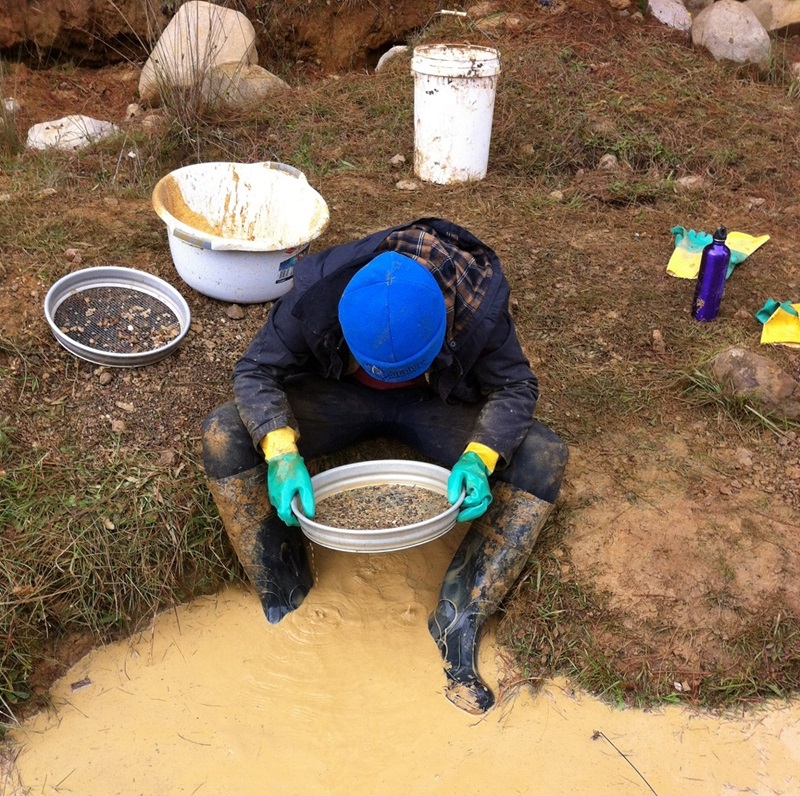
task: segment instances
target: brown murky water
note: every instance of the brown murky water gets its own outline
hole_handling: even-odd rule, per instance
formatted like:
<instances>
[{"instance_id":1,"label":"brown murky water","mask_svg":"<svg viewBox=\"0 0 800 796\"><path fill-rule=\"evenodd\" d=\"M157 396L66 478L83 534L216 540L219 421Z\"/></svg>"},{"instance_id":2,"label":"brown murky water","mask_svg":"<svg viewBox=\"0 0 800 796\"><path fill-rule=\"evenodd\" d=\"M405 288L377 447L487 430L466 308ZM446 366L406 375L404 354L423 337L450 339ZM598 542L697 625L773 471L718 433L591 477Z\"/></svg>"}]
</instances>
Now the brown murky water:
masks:
<instances>
[{"instance_id":1,"label":"brown murky water","mask_svg":"<svg viewBox=\"0 0 800 796\"><path fill-rule=\"evenodd\" d=\"M741 718L722 719L673 708L652 713L613 709L556 681L534 697L522 691L480 720L456 709L442 694L444 679L437 651L426 629L426 619L458 537L457 530L436 542L398 554L356 555L315 549L318 583L302 607L275 627L266 623L254 594L235 587L158 617L150 631L138 637L94 651L75 666L53 689L53 711L35 717L12 734L19 747L18 773L30 794L93 796L267 794L318 796L365 794L463 794L468 796L583 794L588 796L800 794L800 706L767 710ZM481 670L494 683L500 666L490 635L481 645Z\"/></svg>"}]
</instances>

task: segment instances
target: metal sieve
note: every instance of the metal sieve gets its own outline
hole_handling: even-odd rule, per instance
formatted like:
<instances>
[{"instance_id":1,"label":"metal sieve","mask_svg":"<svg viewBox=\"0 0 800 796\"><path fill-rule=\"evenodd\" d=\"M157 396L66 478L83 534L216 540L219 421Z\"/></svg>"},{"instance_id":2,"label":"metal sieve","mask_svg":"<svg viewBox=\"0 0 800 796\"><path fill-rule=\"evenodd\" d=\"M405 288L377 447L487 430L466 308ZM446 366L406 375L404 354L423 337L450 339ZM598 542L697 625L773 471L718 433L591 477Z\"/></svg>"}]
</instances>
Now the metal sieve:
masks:
<instances>
[{"instance_id":1,"label":"metal sieve","mask_svg":"<svg viewBox=\"0 0 800 796\"><path fill-rule=\"evenodd\" d=\"M150 364L168 355L179 345L188 331L191 320L189 307L178 291L166 282L151 274L134 269L115 266L104 266L84 269L62 277L48 290L44 305L46 319L55 338L64 348L77 357L99 365L130 367Z\"/></svg>"},{"instance_id":2,"label":"metal sieve","mask_svg":"<svg viewBox=\"0 0 800 796\"><path fill-rule=\"evenodd\" d=\"M310 540L328 548L348 552L372 553L402 550L429 542L443 535L453 528L464 497L463 493L458 501L443 512L422 522L396 527L364 530L333 527L316 522L303 514L297 496L292 502L292 508L304 533ZM445 495L450 471L437 465L411 460L374 460L335 467L313 476L311 480L317 502L342 491L368 486L390 484L422 487Z\"/></svg>"}]
</instances>

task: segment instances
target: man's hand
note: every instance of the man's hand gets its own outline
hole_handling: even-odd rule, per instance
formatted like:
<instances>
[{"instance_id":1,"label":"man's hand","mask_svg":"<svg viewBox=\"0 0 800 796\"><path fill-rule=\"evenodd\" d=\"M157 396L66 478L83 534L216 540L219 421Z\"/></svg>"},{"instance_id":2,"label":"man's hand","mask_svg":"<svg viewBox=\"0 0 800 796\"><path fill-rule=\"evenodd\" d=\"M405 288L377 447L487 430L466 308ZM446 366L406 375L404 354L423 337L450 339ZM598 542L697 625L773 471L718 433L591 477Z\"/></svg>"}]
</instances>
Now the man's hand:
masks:
<instances>
[{"instance_id":1,"label":"man's hand","mask_svg":"<svg viewBox=\"0 0 800 796\"><path fill-rule=\"evenodd\" d=\"M303 460L299 453L291 452L275 456L267 461L268 468L267 481L270 502L275 507L280 518L286 525L299 526L299 522L291 509L291 502L295 495L299 495L299 500L303 513L311 519L315 514L315 501L310 476Z\"/></svg>"},{"instance_id":2,"label":"man's hand","mask_svg":"<svg viewBox=\"0 0 800 796\"><path fill-rule=\"evenodd\" d=\"M462 521L474 520L484 514L492 500L492 496L488 480L489 470L478 455L473 452L467 452L462 455L453 467L448 480L447 491L447 499L452 504L456 502L464 489L465 495L457 520Z\"/></svg>"}]
</instances>

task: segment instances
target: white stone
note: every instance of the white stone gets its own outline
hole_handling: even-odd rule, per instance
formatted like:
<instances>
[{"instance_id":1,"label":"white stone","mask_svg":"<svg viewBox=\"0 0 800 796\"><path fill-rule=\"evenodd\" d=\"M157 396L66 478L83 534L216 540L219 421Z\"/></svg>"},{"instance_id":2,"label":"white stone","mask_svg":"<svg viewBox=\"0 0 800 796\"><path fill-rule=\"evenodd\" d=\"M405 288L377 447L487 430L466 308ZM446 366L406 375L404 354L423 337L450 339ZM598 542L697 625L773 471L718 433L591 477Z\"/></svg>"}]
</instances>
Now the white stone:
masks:
<instances>
[{"instance_id":1,"label":"white stone","mask_svg":"<svg viewBox=\"0 0 800 796\"><path fill-rule=\"evenodd\" d=\"M619 164L617 157L611 153L607 153L602 156L599 161L597 166L598 170L605 170L603 171L613 170L617 168Z\"/></svg>"},{"instance_id":2,"label":"white stone","mask_svg":"<svg viewBox=\"0 0 800 796\"><path fill-rule=\"evenodd\" d=\"M41 150L51 148L69 151L83 148L99 140L106 138L119 132L119 128L111 122L99 120L83 115L69 115L61 119L39 123L29 129L27 137L27 148Z\"/></svg>"},{"instance_id":3,"label":"white stone","mask_svg":"<svg viewBox=\"0 0 800 796\"><path fill-rule=\"evenodd\" d=\"M209 71L203 80L201 91L203 97L211 104L218 104L231 108L242 108L252 106L262 102L271 94L289 89L289 84L259 65L235 62L222 64Z\"/></svg>"},{"instance_id":4,"label":"white stone","mask_svg":"<svg viewBox=\"0 0 800 796\"><path fill-rule=\"evenodd\" d=\"M678 0L648 0L648 10L650 14L660 22L670 27L687 33L692 28L692 20L690 15L683 3Z\"/></svg>"},{"instance_id":5,"label":"white stone","mask_svg":"<svg viewBox=\"0 0 800 796\"><path fill-rule=\"evenodd\" d=\"M20 104L17 99L13 97L3 99L3 106L5 111L10 114L16 114L21 108Z\"/></svg>"},{"instance_id":6,"label":"white stone","mask_svg":"<svg viewBox=\"0 0 800 796\"><path fill-rule=\"evenodd\" d=\"M684 5L693 18L704 9L712 4L715 0L684 0Z\"/></svg>"},{"instance_id":7,"label":"white stone","mask_svg":"<svg viewBox=\"0 0 800 796\"><path fill-rule=\"evenodd\" d=\"M682 188L690 191L694 190L698 190L704 187L705 182L703 177L698 175L689 175L681 177L676 180L677 185Z\"/></svg>"},{"instance_id":8,"label":"white stone","mask_svg":"<svg viewBox=\"0 0 800 796\"><path fill-rule=\"evenodd\" d=\"M388 62L400 54L408 51L408 47L404 45L398 45L392 47L380 57L375 68L376 73L380 72Z\"/></svg>"},{"instance_id":9,"label":"white stone","mask_svg":"<svg viewBox=\"0 0 800 796\"><path fill-rule=\"evenodd\" d=\"M771 47L770 37L752 10L736 0L719 0L698 14L691 29L691 37L694 45L706 47L716 60L755 64L764 70L769 66Z\"/></svg>"},{"instance_id":10,"label":"white stone","mask_svg":"<svg viewBox=\"0 0 800 796\"><path fill-rule=\"evenodd\" d=\"M160 98L159 88L164 86L187 87L200 85L204 77L213 67L226 63L255 64L258 59L253 26L243 13L200 0L191 0L180 7L158 40L140 75L139 92L142 101L155 102Z\"/></svg>"},{"instance_id":11,"label":"white stone","mask_svg":"<svg viewBox=\"0 0 800 796\"><path fill-rule=\"evenodd\" d=\"M779 30L795 24L800 23L800 0L746 0L744 5L750 8L757 16L767 31Z\"/></svg>"}]
</instances>

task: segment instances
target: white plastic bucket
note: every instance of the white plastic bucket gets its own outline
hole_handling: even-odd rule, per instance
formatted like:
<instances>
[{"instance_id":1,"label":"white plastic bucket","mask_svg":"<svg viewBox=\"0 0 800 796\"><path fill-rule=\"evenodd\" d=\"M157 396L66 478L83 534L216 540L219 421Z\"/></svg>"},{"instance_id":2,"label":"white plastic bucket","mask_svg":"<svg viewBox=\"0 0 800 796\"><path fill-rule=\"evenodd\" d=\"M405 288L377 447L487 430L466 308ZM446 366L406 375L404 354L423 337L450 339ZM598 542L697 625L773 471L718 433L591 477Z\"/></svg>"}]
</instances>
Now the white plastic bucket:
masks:
<instances>
[{"instance_id":1,"label":"white plastic bucket","mask_svg":"<svg viewBox=\"0 0 800 796\"><path fill-rule=\"evenodd\" d=\"M188 165L161 178L152 193L153 208L168 228L168 239L173 262L179 275L191 287L209 297L228 302L247 304L274 300L292 288L294 263L307 252L311 242L322 234L329 222L329 211L325 200L308 183L304 173L286 164L267 162L247 164L223 162Z\"/></svg>"},{"instance_id":2,"label":"white plastic bucket","mask_svg":"<svg viewBox=\"0 0 800 796\"><path fill-rule=\"evenodd\" d=\"M410 70L414 76L414 122L415 136L414 169L417 176L426 181L441 184L479 180L486 176L491 136L496 88L500 67L499 52L491 48L467 45L436 44L415 47Z\"/></svg>"}]
</instances>

